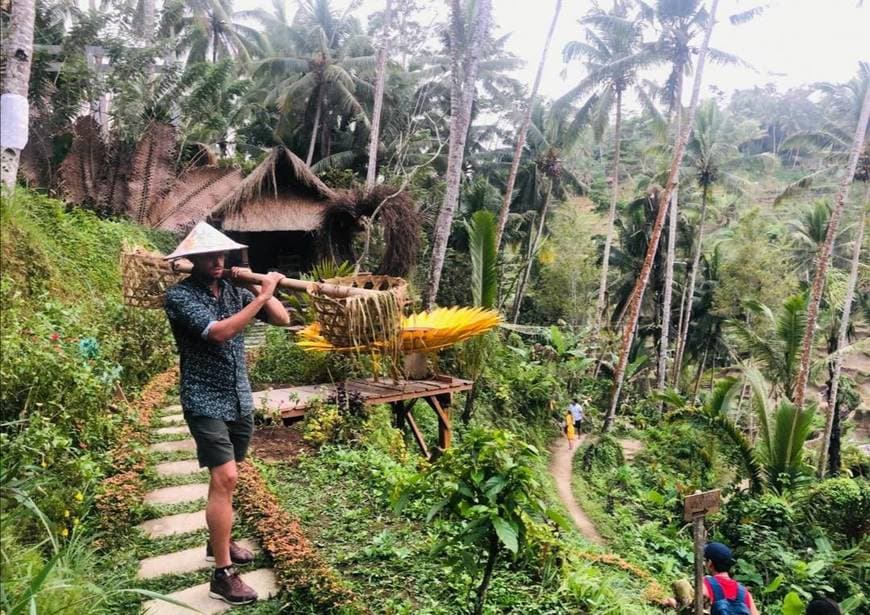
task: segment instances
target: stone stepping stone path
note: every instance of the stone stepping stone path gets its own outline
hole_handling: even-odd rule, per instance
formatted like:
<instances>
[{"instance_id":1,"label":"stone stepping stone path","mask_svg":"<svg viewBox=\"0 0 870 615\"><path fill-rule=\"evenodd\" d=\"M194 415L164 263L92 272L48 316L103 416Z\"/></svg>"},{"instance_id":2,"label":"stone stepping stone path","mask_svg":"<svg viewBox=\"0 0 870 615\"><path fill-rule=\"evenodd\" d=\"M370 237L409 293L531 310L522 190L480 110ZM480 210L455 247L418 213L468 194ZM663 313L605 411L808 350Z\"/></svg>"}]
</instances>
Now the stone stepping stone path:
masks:
<instances>
[{"instance_id":1,"label":"stone stepping stone path","mask_svg":"<svg viewBox=\"0 0 870 615\"><path fill-rule=\"evenodd\" d=\"M195 453L196 449L196 445L193 439L186 439L184 440L178 440L158 442L150 445L150 451L158 453L187 452Z\"/></svg>"},{"instance_id":2,"label":"stone stepping stone path","mask_svg":"<svg viewBox=\"0 0 870 615\"><path fill-rule=\"evenodd\" d=\"M195 483L183 485L166 487L153 490L144 496L144 503L154 505L165 505L177 503L184 503L207 498L209 485L206 483Z\"/></svg>"},{"instance_id":3,"label":"stone stepping stone path","mask_svg":"<svg viewBox=\"0 0 870 615\"><path fill-rule=\"evenodd\" d=\"M169 426L161 428L156 429L154 433L159 436L171 435L188 434L189 432L187 425L178 425L176 426Z\"/></svg>"},{"instance_id":4,"label":"stone stepping stone path","mask_svg":"<svg viewBox=\"0 0 870 615\"><path fill-rule=\"evenodd\" d=\"M202 583L166 595L171 599L186 604L189 609L161 600L149 600L142 605L142 612L148 615L188 615L192 613L212 614L225 612L232 608L228 603L209 597L208 571L214 564L205 560L205 544L173 552L163 553L142 559L139 563L137 578L145 580L189 574L202 570ZM171 507L206 500L208 492L207 476L195 458L195 442L190 438L180 440L160 441L151 444L150 451L155 454L185 452L192 458L154 464L154 469L158 477L175 477L183 481L187 477L202 474L202 481L153 489L144 496L143 503L158 507ZM138 527L149 539L158 541L167 537L180 537L207 529L203 502L202 510L168 515L142 522ZM242 579L258 593L260 601L267 600L277 595L279 591L278 581L273 570L268 567L255 570L242 571ZM187 433L180 406L170 406L163 409L160 421L163 426L152 430L155 438ZM260 551L252 540L239 540L240 544L256 552Z\"/></svg>"},{"instance_id":5,"label":"stone stepping stone path","mask_svg":"<svg viewBox=\"0 0 870 615\"><path fill-rule=\"evenodd\" d=\"M147 579L159 577L168 574L183 574L211 567L213 563L205 560L204 553L204 546L199 546L176 552L152 557L141 560L137 575L138 579ZM250 540L239 540L238 544L255 552L259 552L258 546Z\"/></svg>"},{"instance_id":6,"label":"stone stepping stone path","mask_svg":"<svg viewBox=\"0 0 870 615\"><path fill-rule=\"evenodd\" d=\"M193 474L206 471L200 468L198 461L194 459L184 460L160 463L154 466L157 475L162 477L171 476L176 476Z\"/></svg>"},{"instance_id":7,"label":"stone stepping stone path","mask_svg":"<svg viewBox=\"0 0 870 615\"><path fill-rule=\"evenodd\" d=\"M192 607L194 611L160 600L147 601L143 606L143 612L147 615L189 615L193 613L214 614L229 611L232 607L223 601L214 599L209 596L209 583L207 582L190 588L169 594L169 597ZM262 569L242 574L242 580L256 591L261 600L276 595L278 591L276 578L273 571L269 569Z\"/></svg>"}]
</instances>

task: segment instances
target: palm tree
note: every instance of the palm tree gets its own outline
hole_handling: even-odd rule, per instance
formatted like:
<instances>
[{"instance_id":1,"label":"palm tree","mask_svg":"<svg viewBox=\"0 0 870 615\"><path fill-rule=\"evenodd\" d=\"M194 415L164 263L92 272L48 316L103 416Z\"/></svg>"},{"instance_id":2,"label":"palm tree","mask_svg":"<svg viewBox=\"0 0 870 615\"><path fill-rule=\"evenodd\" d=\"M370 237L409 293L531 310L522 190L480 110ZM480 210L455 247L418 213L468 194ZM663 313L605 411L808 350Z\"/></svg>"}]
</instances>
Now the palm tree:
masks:
<instances>
[{"instance_id":1,"label":"palm tree","mask_svg":"<svg viewBox=\"0 0 870 615\"><path fill-rule=\"evenodd\" d=\"M674 189L679 168L683 158L690 131L698 104L706 55L715 22L718 0L713 0L703 41L699 52L690 105L687 112L686 123L677 140L666 184L659 195L658 210L643 268L636 282L628 308L628 317L624 326L621 346L612 391L610 407L605 417L604 430L609 431L612 427L614 420L636 327L638 322L640 307L657 251L671 194Z\"/></svg>"},{"instance_id":2,"label":"palm tree","mask_svg":"<svg viewBox=\"0 0 870 615\"><path fill-rule=\"evenodd\" d=\"M530 121L528 141L521 155L524 160L525 184L516 197L526 197L525 206L537 209L537 225L533 225L534 219L530 220L528 238L528 257L518 279L513 308L513 322L517 322L526 288L536 256L542 245L547 218L553 199L563 200L571 193L583 193L587 188L574 173L564 167L562 159L563 153L571 150L581 134L575 121L560 115L552 108L547 109L536 105L534 121Z\"/></svg>"},{"instance_id":3,"label":"palm tree","mask_svg":"<svg viewBox=\"0 0 870 615\"><path fill-rule=\"evenodd\" d=\"M372 86L359 75L365 71L371 70L376 62L369 39L361 34L357 24L339 17L330 6L328 0L316 0L310 3L302 3L291 24L271 23L275 39L280 45L272 56L262 61L258 73L270 83L277 77L277 83L272 86L266 98L267 104L276 103L282 117L275 132L280 132L283 126L294 123L299 127L311 127L305 164L311 165L314 161L315 149L319 137L321 158L331 155L330 121L357 117L368 123L368 118L356 93L358 88L371 90Z\"/></svg>"},{"instance_id":4,"label":"palm tree","mask_svg":"<svg viewBox=\"0 0 870 615\"><path fill-rule=\"evenodd\" d=\"M732 457L742 468L750 486L750 490L755 493L761 492L765 484L765 468L752 442L746 435L734 416L734 401L744 387L743 382L733 376L717 380L711 392L699 407L673 389L659 395L663 402L677 410L672 419L689 421L713 433L729 443L733 452Z\"/></svg>"},{"instance_id":5,"label":"palm tree","mask_svg":"<svg viewBox=\"0 0 870 615\"><path fill-rule=\"evenodd\" d=\"M701 191L701 206L696 233L693 239L692 261L689 271L684 303L681 309L674 360L673 375L675 383L682 369L683 357L692 317L694 298L705 233L705 225L712 189L716 183L722 182L739 192L744 182L727 168L743 158L738 145L756 135L758 131L754 125L738 123L721 111L712 99L701 104L698 109L691 137L687 146L687 155L695 175L695 183Z\"/></svg>"},{"instance_id":6,"label":"palm tree","mask_svg":"<svg viewBox=\"0 0 870 615\"><path fill-rule=\"evenodd\" d=\"M813 272L813 259L818 252L824 241L831 214L831 203L827 200L818 200L802 212L797 220L790 224L791 229L792 251L795 269L800 279L808 284L811 283L811 276ZM843 252L843 247L839 242L843 234L843 230L839 230L835 239L835 252L833 257L841 262L845 262L849 259Z\"/></svg>"},{"instance_id":7,"label":"palm tree","mask_svg":"<svg viewBox=\"0 0 870 615\"><path fill-rule=\"evenodd\" d=\"M495 243L496 235L496 217L492 212L485 210L477 210L471 217L470 221L465 223L468 240L468 248L471 265L471 293L474 306L489 309L495 308L498 290L497 248ZM477 380L481 373L488 350L491 345L491 335L487 334L475 338L464 343L460 355L464 369L473 382L472 389L467 393L466 401L461 417L462 421L466 424L470 421L477 392Z\"/></svg>"},{"instance_id":8,"label":"palm tree","mask_svg":"<svg viewBox=\"0 0 870 615\"><path fill-rule=\"evenodd\" d=\"M450 22L451 79L450 104L450 134L444 196L435 226L428 279L424 296L424 307L429 307L435 303L447 248L447 244L460 189L462 167L475 92L475 85L482 47L490 29L491 0L474 0L464 7L461 0L452 0Z\"/></svg>"},{"instance_id":9,"label":"palm tree","mask_svg":"<svg viewBox=\"0 0 870 615\"><path fill-rule=\"evenodd\" d=\"M33 45L34 24L36 11L35 0L16 1L12 5L9 25L6 33L5 66L2 83L3 108L2 119L4 141L0 146L3 150L0 154L0 182L11 189L15 187L21 151L27 143L29 116L28 91Z\"/></svg>"},{"instance_id":10,"label":"palm tree","mask_svg":"<svg viewBox=\"0 0 870 615\"><path fill-rule=\"evenodd\" d=\"M562 0L556 0L556 5L541 55L531 93L525 107L516 139L511 166L505 188L497 225L496 236L496 248L499 247L507 220L513 195L513 191L525 141L542 76L550 44L562 8Z\"/></svg>"},{"instance_id":11,"label":"palm tree","mask_svg":"<svg viewBox=\"0 0 870 615\"><path fill-rule=\"evenodd\" d=\"M186 62L188 66L201 62L209 61L215 63L224 58L237 58L245 62L249 61L259 36L255 30L241 21L242 14L235 12L232 5L232 0L172 0L164 5L160 31L163 36L177 35L176 52L187 51Z\"/></svg>"},{"instance_id":12,"label":"palm tree","mask_svg":"<svg viewBox=\"0 0 870 615\"><path fill-rule=\"evenodd\" d=\"M852 127L856 125L859 119L865 93L870 87L870 62L860 62L857 76L845 84L819 83L813 89L825 96L818 106L826 111L821 117L810 123L812 129L797 130L781 142L780 149L796 152L804 151L818 158L817 166L808 173L785 187L775 199L774 206L795 196L814 185L818 179L831 177L834 172L848 165L852 142Z\"/></svg>"},{"instance_id":13,"label":"palm tree","mask_svg":"<svg viewBox=\"0 0 870 615\"><path fill-rule=\"evenodd\" d=\"M847 167L834 200L834 204L825 239L818 254L807 314L807 321L803 339L800 367L796 381L795 404L799 411L803 408L809 374L813 339L821 298L835 238L846 200L856 170L858 159L864 147L868 121L870 117L870 83L865 82L865 89L860 113L855 130Z\"/></svg>"},{"instance_id":14,"label":"palm tree","mask_svg":"<svg viewBox=\"0 0 870 615\"><path fill-rule=\"evenodd\" d=\"M754 302L748 302L745 307L761 320L754 319L751 324L741 320L733 320L726 323L737 343L737 352L750 355L754 362L761 366L766 377L772 384L772 394L778 398L792 398L797 371L801 337L806 321L807 295L802 293L788 298L776 315L768 306Z\"/></svg>"},{"instance_id":15,"label":"palm tree","mask_svg":"<svg viewBox=\"0 0 870 615\"><path fill-rule=\"evenodd\" d=\"M829 390L825 428L822 438L822 446L818 463L818 473L820 478L824 478L827 470L832 474L836 474L839 470L839 455L829 457L830 444L834 430L835 417L839 411L838 402L839 383L843 360L843 351L847 344L847 337L851 312L857 281L866 220L870 213L868 206L870 202L870 178L864 178L865 187L863 202L863 207L859 207L859 222L853 244L853 248L849 278L840 317L840 324Z\"/></svg>"},{"instance_id":16,"label":"palm tree","mask_svg":"<svg viewBox=\"0 0 870 615\"><path fill-rule=\"evenodd\" d=\"M639 16L629 14L629 2L617 1L610 12L606 12L597 7L580 22L589 26L585 28L586 41L573 41L566 44L563 51L565 63L581 57L585 62L588 74L580 82L554 104L558 108L592 96L596 96L596 131L600 136L611 110L615 108L614 149L611 198L596 312L595 338L599 334L605 307L607 279L617 202L619 194L620 150L623 94L635 83L638 70L651 61L650 55L642 50L642 24Z\"/></svg>"}]
</instances>

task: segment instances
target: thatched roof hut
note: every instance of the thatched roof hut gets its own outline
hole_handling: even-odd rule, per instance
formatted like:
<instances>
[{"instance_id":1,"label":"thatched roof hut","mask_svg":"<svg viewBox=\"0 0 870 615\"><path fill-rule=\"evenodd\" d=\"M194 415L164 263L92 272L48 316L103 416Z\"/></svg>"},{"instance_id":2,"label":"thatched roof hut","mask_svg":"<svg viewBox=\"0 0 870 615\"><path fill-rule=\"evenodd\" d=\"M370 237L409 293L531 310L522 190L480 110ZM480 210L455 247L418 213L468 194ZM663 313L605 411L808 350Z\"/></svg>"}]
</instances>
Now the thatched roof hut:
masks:
<instances>
[{"instance_id":1,"label":"thatched roof hut","mask_svg":"<svg viewBox=\"0 0 870 615\"><path fill-rule=\"evenodd\" d=\"M315 262L317 251L316 234L321 228L329 204L338 194L324 184L300 158L281 145L272 149L264 160L212 209L209 218L220 225L223 231L235 239L250 246L249 255L251 266L258 271L273 269L292 274L307 270Z\"/></svg>"},{"instance_id":2,"label":"thatched roof hut","mask_svg":"<svg viewBox=\"0 0 870 615\"><path fill-rule=\"evenodd\" d=\"M336 197L336 193L322 182L300 158L281 145L272 149L268 156L229 194L221 200L211 214L212 218L220 220L223 230L238 232L287 231L315 232L320 228L325 210L326 203Z\"/></svg>"}]
</instances>

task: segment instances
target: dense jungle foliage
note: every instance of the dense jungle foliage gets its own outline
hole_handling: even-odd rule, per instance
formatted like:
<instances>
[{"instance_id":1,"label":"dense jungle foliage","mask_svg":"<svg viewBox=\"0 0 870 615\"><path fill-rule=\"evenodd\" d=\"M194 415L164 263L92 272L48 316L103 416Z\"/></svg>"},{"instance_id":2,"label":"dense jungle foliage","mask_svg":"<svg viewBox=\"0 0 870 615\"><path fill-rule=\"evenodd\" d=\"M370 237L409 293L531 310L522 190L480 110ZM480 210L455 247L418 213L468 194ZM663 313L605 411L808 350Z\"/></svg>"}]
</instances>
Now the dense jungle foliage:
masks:
<instances>
[{"instance_id":1,"label":"dense jungle foliage","mask_svg":"<svg viewBox=\"0 0 870 615\"><path fill-rule=\"evenodd\" d=\"M203 472L173 478L158 474L154 464L188 459L187 453L149 450L160 420L158 409L177 402L174 347L163 312L123 303L120 251L134 245L168 253L181 238L129 219L113 188L154 126L171 134L159 152L173 178L203 162L248 174L277 146L288 148L333 190L402 189L413 203L414 225L391 224L377 207L358 217L353 262L322 262L308 278L376 270L389 241L413 228L415 254L403 254L413 309L469 304L501 312L502 327L429 357L433 370L476 381L472 390L453 398L453 444L437 461L420 458L414 439L394 427L390 406L367 406L351 395L314 403L302 421L285 428L272 410L256 409L258 430L283 440L280 454L255 456L238 525L250 536L267 526L255 508L266 501L301 539L283 554L260 552L254 566L285 566L283 592L244 613L658 613L672 611L673 583L692 576L692 533L682 514L683 499L698 490L722 489L722 508L706 520L709 536L735 549L734 576L751 591L761 615L799 615L811 598L830 597L849 615L870 610L870 415L870 240L864 229L870 212L870 63L860 62L848 82L807 84L784 91L769 83L728 93L702 80L705 61L751 71L744 58L717 47L712 25L763 19L768 7L724 7L700 0L590 2L570 41L554 40L547 65L570 76L560 97L545 96L516 78L524 59L513 54L492 0L457 0L438 8L417 0L339 3L328 0L235 4L230 0L75 3L41 0L0 6L5 45L17 6L35 11L29 83L30 141L21 153L17 188L4 187L0 209L0 505L0 610L6 613L131 613L144 601L202 583L200 571L139 580L139 560L202 545L206 531L148 540L138 522L203 509L203 500L167 505L143 504L145 491L207 480ZM292 332L272 328L247 357L254 390L330 382L371 373L372 359L305 352ZM601 541L576 526L551 466L564 439L560 424L570 400L581 399L586 412L568 487ZM412 410L425 439L436 441L439 421L421 401ZM310 302L285 296L297 322L313 321Z\"/></svg>"}]
</instances>

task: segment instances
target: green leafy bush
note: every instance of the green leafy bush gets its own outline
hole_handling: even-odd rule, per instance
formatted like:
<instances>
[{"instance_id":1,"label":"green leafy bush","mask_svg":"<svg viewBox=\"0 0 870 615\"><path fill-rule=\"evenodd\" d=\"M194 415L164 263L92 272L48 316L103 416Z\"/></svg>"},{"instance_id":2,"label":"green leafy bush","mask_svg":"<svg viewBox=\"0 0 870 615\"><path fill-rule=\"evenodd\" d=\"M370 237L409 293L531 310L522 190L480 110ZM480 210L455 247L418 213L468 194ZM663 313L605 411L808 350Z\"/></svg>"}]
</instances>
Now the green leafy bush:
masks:
<instances>
[{"instance_id":1,"label":"green leafy bush","mask_svg":"<svg viewBox=\"0 0 870 615\"><path fill-rule=\"evenodd\" d=\"M860 540L870 532L870 484L866 479L832 478L816 484L803 496L800 508L807 519L823 528L836 538L851 540Z\"/></svg>"},{"instance_id":2,"label":"green leafy bush","mask_svg":"<svg viewBox=\"0 0 870 615\"><path fill-rule=\"evenodd\" d=\"M252 384L256 388L264 388L268 386L288 386L340 381L345 378L349 370L349 365L344 358L331 353L307 352L295 344L295 339L285 330L277 328L268 328L266 335L265 344L254 353L249 372Z\"/></svg>"},{"instance_id":3,"label":"green leafy bush","mask_svg":"<svg viewBox=\"0 0 870 615\"><path fill-rule=\"evenodd\" d=\"M611 435L605 434L585 446L581 455L581 462L583 470L587 472L594 470L599 470L612 468L620 466L624 463L624 459L622 449L618 441Z\"/></svg>"}]
</instances>

